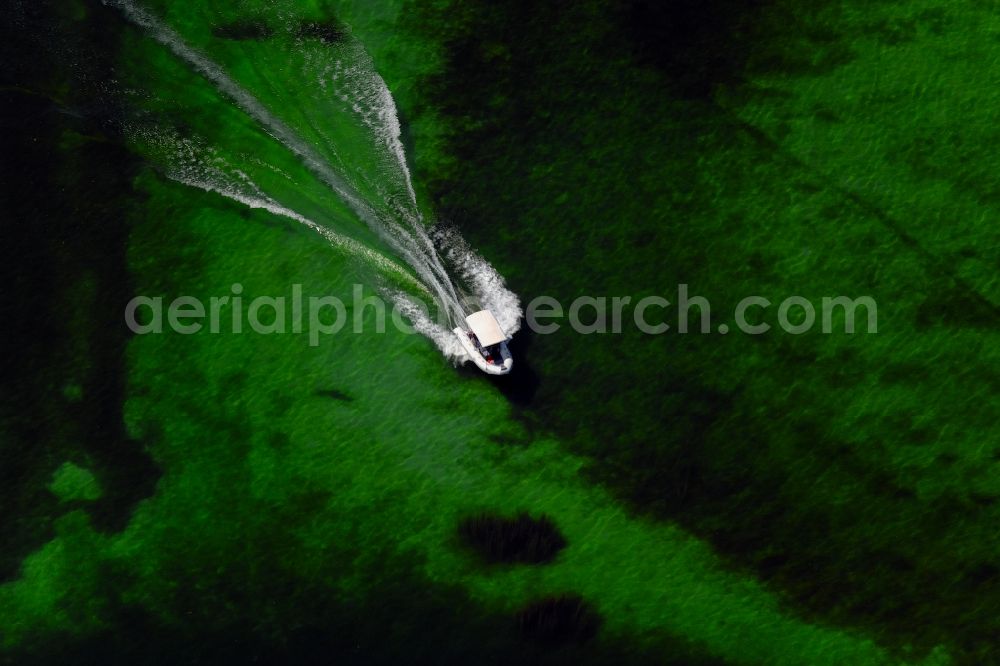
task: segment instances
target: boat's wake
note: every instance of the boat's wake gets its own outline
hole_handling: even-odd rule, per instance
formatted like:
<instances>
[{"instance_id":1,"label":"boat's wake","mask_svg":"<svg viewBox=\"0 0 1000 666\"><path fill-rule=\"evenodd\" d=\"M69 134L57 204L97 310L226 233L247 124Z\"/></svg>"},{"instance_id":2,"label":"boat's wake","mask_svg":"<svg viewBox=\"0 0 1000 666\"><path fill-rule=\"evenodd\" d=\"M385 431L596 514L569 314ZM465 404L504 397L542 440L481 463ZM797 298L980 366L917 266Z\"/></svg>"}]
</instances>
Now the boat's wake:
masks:
<instances>
[{"instance_id":1,"label":"boat's wake","mask_svg":"<svg viewBox=\"0 0 1000 666\"><path fill-rule=\"evenodd\" d=\"M193 48L172 27L129 0L105 0L176 56L253 121L264 139L278 141L337 202L311 201L318 214L299 211L296 202L307 202L309 184L273 165L258 165L281 176L261 172L259 178L251 177L254 159L242 153L229 162L220 147L180 132L167 123L145 119L130 126L133 137L168 176L178 181L303 224L351 257L376 270L375 288L392 300L418 331L432 340L447 357L459 363L467 354L451 332L469 312L483 308L491 310L509 335L517 331L522 313L518 297L505 286L503 278L452 229L440 229L432 235L418 205L400 134L400 126L393 96L361 45L347 36L334 45L298 43L299 52L289 56L300 68L304 80L319 84L297 102L293 121L286 121L204 53ZM374 250L352 223L360 222L386 249ZM325 212L339 205L340 213Z\"/></svg>"}]
</instances>

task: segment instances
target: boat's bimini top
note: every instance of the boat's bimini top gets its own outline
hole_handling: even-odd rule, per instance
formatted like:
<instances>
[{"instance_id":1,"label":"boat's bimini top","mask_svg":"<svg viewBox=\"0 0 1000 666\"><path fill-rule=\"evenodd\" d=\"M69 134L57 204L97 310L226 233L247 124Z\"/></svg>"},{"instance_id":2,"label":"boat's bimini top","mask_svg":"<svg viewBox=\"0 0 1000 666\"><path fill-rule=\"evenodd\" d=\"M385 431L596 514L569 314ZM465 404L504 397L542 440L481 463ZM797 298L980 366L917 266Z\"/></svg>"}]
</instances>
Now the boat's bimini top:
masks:
<instances>
[{"instance_id":1,"label":"boat's bimini top","mask_svg":"<svg viewBox=\"0 0 1000 666\"><path fill-rule=\"evenodd\" d=\"M509 338L502 329L493 314L488 310L483 310L474 313L466 317L466 322L471 330L478 340L480 345L484 347L488 347L507 340Z\"/></svg>"},{"instance_id":2,"label":"boat's bimini top","mask_svg":"<svg viewBox=\"0 0 1000 666\"><path fill-rule=\"evenodd\" d=\"M471 361L485 373L492 375L503 375L510 372L513 362L510 352L506 344L508 337L492 313L487 310L482 310L465 317L469 331L457 326L453 331Z\"/></svg>"}]
</instances>

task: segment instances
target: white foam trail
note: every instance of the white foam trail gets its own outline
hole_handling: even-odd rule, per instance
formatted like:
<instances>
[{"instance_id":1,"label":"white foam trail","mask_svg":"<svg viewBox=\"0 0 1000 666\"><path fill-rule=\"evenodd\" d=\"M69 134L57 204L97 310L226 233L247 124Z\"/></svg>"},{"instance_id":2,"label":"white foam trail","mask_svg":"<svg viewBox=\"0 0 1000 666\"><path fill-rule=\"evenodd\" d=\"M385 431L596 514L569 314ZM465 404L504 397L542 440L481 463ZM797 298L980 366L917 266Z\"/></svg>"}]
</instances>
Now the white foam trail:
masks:
<instances>
[{"instance_id":1,"label":"white foam trail","mask_svg":"<svg viewBox=\"0 0 1000 666\"><path fill-rule=\"evenodd\" d=\"M457 270L464 286L471 289L480 306L493 311L504 330L512 335L519 329L522 313L518 296L506 288L503 277L453 230L430 237L427 233L419 209L401 138L401 128L394 99L383 78L376 72L370 57L360 45L351 43L340 48L333 63L317 63L315 58L307 60L307 67L319 67L320 73L317 79L323 91L330 91L355 114L372 133L375 139L383 144L393 158L393 167L403 182L409 198L409 206L396 208L397 216L408 223L413 232L413 238L420 243L424 252L436 260L438 247L444 251L449 264ZM458 306L456 316L452 317L452 324L460 325L464 317L465 300L456 290L450 294ZM451 276L440 262L434 261L435 269L447 284L452 284ZM385 192L380 182L368 183L382 193L387 201L396 201L391 192Z\"/></svg>"},{"instance_id":2,"label":"white foam trail","mask_svg":"<svg viewBox=\"0 0 1000 666\"><path fill-rule=\"evenodd\" d=\"M298 156L306 166L318 176L366 223L399 253L419 275L452 317L461 317L461 310L455 290L435 253L427 254L428 247L433 252L433 246L426 241L426 232L409 223L409 231L418 235L416 240L396 224L364 202L360 196L348 182L333 170L313 148L299 138L294 131L231 78L215 63L186 44L180 35L149 13L128 0L103 0L105 4L117 7L132 21L144 29L154 38L191 66L237 104L242 110L261 124L282 144Z\"/></svg>"},{"instance_id":3,"label":"white foam trail","mask_svg":"<svg viewBox=\"0 0 1000 666\"><path fill-rule=\"evenodd\" d=\"M126 127L127 134L167 153L169 164L165 169L166 175L177 182L209 192L215 193L254 209L261 209L304 225L322 236L335 248L362 261L384 274L391 274L430 296L425 287L404 268L378 252L351 238L338 233L284 206L268 195L243 171L231 165L211 147L162 129L147 131L135 125Z\"/></svg>"},{"instance_id":4,"label":"white foam trail","mask_svg":"<svg viewBox=\"0 0 1000 666\"><path fill-rule=\"evenodd\" d=\"M103 0L104 4L117 7L133 22L147 31L151 36L192 67L232 100L245 112L269 130L276 139L298 156L315 173L361 216L366 219L370 214L370 208L362 202L345 181L325 164L325 160L307 144L299 139L295 132L231 78L215 63L186 44L179 34L143 9L128 0Z\"/></svg>"},{"instance_id":5,"label":"white foam trail","mask_svg":"<svg viewBox=\"0 0 1000 666\"><path fill-rule=\"evenodd\" d=\"M415 270L426 291L432 294L452 326L464 320L464 304L427 231L418 206L410 172L407 166L395 101L383 79L375 72L370 57L359 44L348 42L338 47L340 59L321 68L320 85L326 91L328 83L337 97L350 108L388 153L396 176L404 184L407 200L404 204L380 182L367 182L388 205L388 210L367 201L345 175L337 172L327 160L257 99L235 81L217 64L188 45L181 36L157 18L130 0L102 0L106 4L117 7L133 22L188 64L264 128L274 138L293 153L401 257ZM518 329L521 312L517 297L504 287L503 280L489 265L454 234L447 239L449 260L472 289L480 304L494 311L502 326L511 334ZM249 192L240 188L248 186L249 178L240 171L241 187L221 184L209 178L179 174L177 180L221 194L252 207L263 208L310 226L337 246L364 256L384 257L351 240L333 232L282 206L254 185ZM444 353L454 358L451 345L438 337L446 328L421 324L426 335L435 341ZM333 146L328 145L336 161L343 161Z\"/></svg>"},{"instance_id":6,"label":"white foam trail","mask_svg":"<svg viewBox=\"0 0 1000 666\"><path fill-rule=\"evenodd\" d=\"M329 90L369 129L374 139L387 150L395 177L403 183L407 196L407 205L401 205L395 193L386 190L381 182L368 182L390 205L396 219L405 222L405 235L410 245L415 245L419 255L427 260L426 266L448 291L445 303L456 322L462 320L461 300L427 233L418 205L401 138L401 127L394 99L384 80L375 70L370 57L359 43L345 42L335 48L335 60L331 63L317 63L317 58L307 59L307 67L319 67L320 71L317 80L324 91Z\"/></svg>"},{"instance_id":7,"label":"white foam trail","mask_svg":"<svg viewBox=\"0 0 1000 666\"><path fill-rule=\"evenodd\" d=\"M482 308L492 311L505 332L512 335L518 331L523 314L518 296L506 287L504 278L452 228L440 228L434 232L434 240L442 250L448 262L458 274L464 284L470 288L474 297Z\"/></svg>"},{"instance_id":8,"label":"white foam trail","mask_svg":"<svg viewBox=\"0 0 1000 666\"><path fill-rule=\"evenodd\" d=\"M332 231L296 212L282 206L267 196L252 196L210 181L168 173L170 177L180 183L207 191L216 193L254 209L262 209L274 214L300 223L323 236L332 246L349 255L362 260L384 274L391 274L406 281L418 289L430 295L422 284L411 276L403 267L355 240Z\"/></svg>"},{"instance_id":9,"label":"white foam trail","mask_svg":"<svg viewBox=\"0 0 1000 666\"><path fill-rule=\"evenodd\" d=\"M318 80L324 90L330 89L337 98L351 109L379 142L383 144L394 160L408 195L410 204L416 209L417 200L401 139L401 128L394 99L384 80L376 71L369 55L358 43L347 43L338 47L338 57L333 63L324 65Z\"/></svg>"},{"instance_id":10,"label":"white foam trail","mask_svg":"<svg viewBox=\"0 0 1000 666\"><path fill-rule=\"evenodd\" d=\"M447 358L457 365L470 360L467 353L452 330L432 320L428 313L426 308L415 302L408 294L394 290L389 290L385 293L392 301L401 314L411 322L415 330L431 340Z\"/></svg>"}]
</instances>

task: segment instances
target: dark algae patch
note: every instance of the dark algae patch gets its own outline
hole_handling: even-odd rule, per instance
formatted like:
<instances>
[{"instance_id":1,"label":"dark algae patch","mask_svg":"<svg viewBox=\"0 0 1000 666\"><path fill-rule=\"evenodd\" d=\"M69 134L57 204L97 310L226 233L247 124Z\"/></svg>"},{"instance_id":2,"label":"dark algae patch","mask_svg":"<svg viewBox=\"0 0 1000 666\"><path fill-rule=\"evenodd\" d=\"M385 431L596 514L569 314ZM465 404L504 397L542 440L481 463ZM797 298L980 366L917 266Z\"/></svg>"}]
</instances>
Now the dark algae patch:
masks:
<instances>
[{"instance_id":1,"label":"dark algae patch","mask_svg":"<svg viewBox=\"0 0 1000 666\"><path fill-rule=\"evenodd\" d=\"M561 550L567 546L566 541L552 520L544 515L534 518L524 511L513 518L484 513L465 518L458 524L458 534L464 544L478 553L487 562L500 563L544 564L553 561Z\"/></svg>"},{"instance_id":2,"label":"dark algae patch","mask_svg":"<svg viewBox=\"0 0 1000 666\"><path fill-rule=\"evenodd\" d=\"M316 391L316 395L332 399L341 402L351 402L355 399L350 395L342 391L335 389L322 389Z\"/></svg>"},{"instance_id":3,"label":"dark algae patch","mask_svg":"<svg viewBox=\"0 0 1000 666\"><path fill-rule=\"evenodd\" d=\"M340 42L343 38L345 33L343 29L339 24L332 20L323 20L321 21L303 21L296 27L295 34L297 37L307 39L317 39L327 44L334 44Z\"/></svg>"},{"instance_id":4,"label":"dark algae patch","mask_svg":"<svg viewBox=\"0 0 1000 666\"><path fill-rule=\"evenodd\" d=\"M212 28L212 34L216 37L223 39L240 41L243 40L261 40L269 38L274 35L274 30L262 21L244 20L239 20L228 23L221 24Z\"/></svg>"},{"instance_id":5,"label":"dark algae patch","mask_svg":"<svg viewBox=\"0 0 1000 666\"><path fill-rule=\"evenodd\" d=\"M526 638L543 644L558 645L587 642L596 635L603 621L598 613L582 598L574 595L561 595L546 598L533 602L518 612L516 618L518 630Z\"/></svg>"}]
</instances>

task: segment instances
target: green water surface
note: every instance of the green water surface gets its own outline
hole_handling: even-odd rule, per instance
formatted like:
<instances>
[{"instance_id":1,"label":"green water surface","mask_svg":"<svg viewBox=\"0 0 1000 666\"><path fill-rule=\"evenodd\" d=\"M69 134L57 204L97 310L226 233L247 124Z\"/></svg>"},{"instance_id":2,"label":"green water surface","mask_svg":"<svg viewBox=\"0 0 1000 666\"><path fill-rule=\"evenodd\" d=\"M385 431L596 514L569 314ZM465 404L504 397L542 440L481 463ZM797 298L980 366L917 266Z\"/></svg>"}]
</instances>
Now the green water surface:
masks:
<instances>
[{"instance_id":1,"label":"green water surface","mask_svg":"<svg viewBox=\"0 0 1000 666\"><path fill-rule=\"evenodd\" d=\"M427 338L398 332L332 335L312 347L306 334L214 333L128 336L120 313L133 294L211 298L242 284L244 297L289 295L292 285L350 302L355 282L373 294L380 267L336 247L300 224L169 179L161 135L196 138L294 208L405 267L297 158L206 79L115 9L88 2L19 10L25 32L9 46L17 64L2 88L9 107L5 139L32 169L15 214L4 285L31 283L44 300L10 298L22 352L11 360L2 413L7 517L0 598L0 643L10 663L249 663L696 663L757 664L998 663L1000 450L997 439L999 282L996 86L1000 25L993 3L854 2L606 6L600 3L184 2L143 5L287 123L332 162L368 175L382 173L364 134L301 71L348 35L365 49L395 98L418 200L426 218L453 224L522 297L674 295L680 282L709 299L720 323L743 296L870 296L878 302L877 334L592 334L517 335L517 372L500 383L452 367ZM569 544L549 565L490 565L460 543L455 525L476 511L549 515ZM602 621L590 643L538 644L519 633L515 615L531 601L566 594L582 596ZM45 34L54 47L35 63L26 54Z\"/></svg>"}]
</instances>

